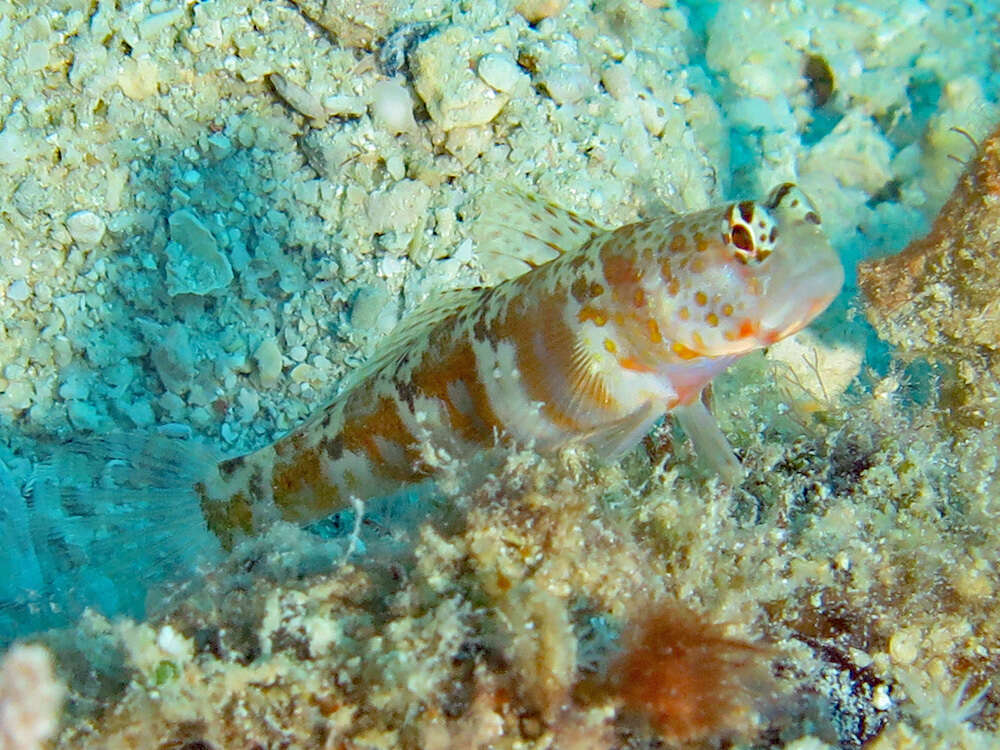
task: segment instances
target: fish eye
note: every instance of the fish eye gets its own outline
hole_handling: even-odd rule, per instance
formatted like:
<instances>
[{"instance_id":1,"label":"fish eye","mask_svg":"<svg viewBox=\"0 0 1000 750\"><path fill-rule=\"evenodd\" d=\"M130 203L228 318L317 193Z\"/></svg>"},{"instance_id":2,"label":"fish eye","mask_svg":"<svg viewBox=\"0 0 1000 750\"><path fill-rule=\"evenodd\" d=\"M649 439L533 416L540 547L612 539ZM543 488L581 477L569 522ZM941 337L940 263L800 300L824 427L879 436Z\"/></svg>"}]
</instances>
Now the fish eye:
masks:
<instances>
[{"instance_id":1,"label":"fish eye","mask_svg":"<svg viewBox=\"0 0 1000 750\"><path fill-rule=\"evenodd\" d=\"M762 261L773 251L778 235L778 228L776 222L764 206L752 201L743 201L731 205L727 211L723 231L723 241L739 261L745 264Z\"/></svg>"}]
</instances>

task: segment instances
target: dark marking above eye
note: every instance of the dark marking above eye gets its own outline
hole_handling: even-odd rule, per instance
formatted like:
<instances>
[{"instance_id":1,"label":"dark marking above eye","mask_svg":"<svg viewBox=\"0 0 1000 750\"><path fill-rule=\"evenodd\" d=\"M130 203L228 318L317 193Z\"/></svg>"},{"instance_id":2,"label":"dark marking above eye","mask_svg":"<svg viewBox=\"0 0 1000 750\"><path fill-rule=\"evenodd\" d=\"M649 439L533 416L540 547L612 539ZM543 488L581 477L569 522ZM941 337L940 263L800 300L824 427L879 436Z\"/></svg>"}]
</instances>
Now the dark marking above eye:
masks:
<instances>
[{"instance_id":1,"label":"dark marking above eye","mask_svg":"<svg viewBox=\"0 0 1000 750\"><path fill-rule=\"evenodd\" d=\"M732 244L741 250L749 253L753 251L754 246L753 237L745 226L737 226L732 229Z\"/></svg>"},{"instance_id":2,"label":"dark marking above eye","mask_svg":"<svg viewBox=\"0 0 1000 750\"><path fill-rule=\"evenodd\" d=\"M778 227L774 226L771 230L769 238L769 243L774 244L778 236Z\"/></svg>"},{"instance_id":3,"label":"dark marking above eye","mask_svg":"<svg viewBox=\"0 0 1000 750\"><path fill-rule=\"evenodd\" d=\"M743 201L738 204L740 215L744 222L749 223L752 221L754 212L754 203L751 201Z\"/></svg>"},{"instance_id":4,"label":"dark marking above eye","mask_svg":"<svg viewBox=\"0 0 1000 750\"><path fill-rule=\"evenodd\" d=\"M773 209L777 207L782 202L794 185L793 183L784 183L772 192L771 199L767 202L767 207Z\"/></svg>"}]
</instances>

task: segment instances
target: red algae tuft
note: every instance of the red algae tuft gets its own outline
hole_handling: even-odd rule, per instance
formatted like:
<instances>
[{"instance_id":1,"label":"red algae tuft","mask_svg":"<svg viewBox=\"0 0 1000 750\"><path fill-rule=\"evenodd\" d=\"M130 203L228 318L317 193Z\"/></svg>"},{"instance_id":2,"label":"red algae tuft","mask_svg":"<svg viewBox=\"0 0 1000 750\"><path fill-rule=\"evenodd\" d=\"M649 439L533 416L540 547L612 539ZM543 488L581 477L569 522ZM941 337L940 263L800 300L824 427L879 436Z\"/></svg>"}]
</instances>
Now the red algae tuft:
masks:
<instances>
[{"instance_id":1,"label":"red algae tuft","mask_svg":"<svg viewBox=\"0 0 1000 750\"><path fill-rule=\"evenodd\" d=\"M635 622L623 635L624 652L612 666L608 684L628 710L642 716L667 742L684 743L727 738L745 733L751 726L755 706L759 699L765 668L770 651L766 648L740 639L726 636L722 625L707 621L703 616L676 603L659 604Z\"/></svg>"}]
</instances>

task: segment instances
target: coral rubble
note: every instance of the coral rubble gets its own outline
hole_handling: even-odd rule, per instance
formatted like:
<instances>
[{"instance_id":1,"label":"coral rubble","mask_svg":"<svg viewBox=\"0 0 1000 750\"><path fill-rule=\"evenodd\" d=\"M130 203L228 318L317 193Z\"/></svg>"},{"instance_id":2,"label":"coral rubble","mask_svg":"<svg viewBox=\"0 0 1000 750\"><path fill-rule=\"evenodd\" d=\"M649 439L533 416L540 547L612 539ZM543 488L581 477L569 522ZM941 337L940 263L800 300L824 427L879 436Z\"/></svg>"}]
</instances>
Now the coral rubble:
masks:
<instances>
[{"instance_id":1,"label":"coral rubble","mask_svg":"<svg viewBox=\"0 0 1000 750\"><path fill-rule=\"evenodd\" d=\"M58 726L64 687L54 676L51 656L45 649L36 645L20 645L8 650L0 664L0 750L35 750L55 734Z\"/></svg>"},{"instance_id":2,"label":"coral rubble","mask_svg":"<svg viewBox=\"0 0 1000 750\"><path fill-rule=\"evenodd\" d=\"M901 253L885 258L860 263L858 269L858 282L867 299L866 314L879 333L907 357L924 356L953 364L960 384L951 390L952 402L962 420L982 421L988 415L985 404L997 397L1000 374L1000 128L980 144L927 235L910 243Z\"/></svg>"},{"instance_id":3,"label":"coral rubble","mask_svg":"<svg viewBox=\"0 0 1000 750\"><path fill-rule=\"evenodd\" d=\"M814 423L784 420L763 385L744 386L725 402L758 431L738 435L752 479L732 491L698 475L681 444L664 431L619 466L594 467L571 450L557 463L514 453L495 477L458 485L438 500L440 510L401 533L412 540L391 556L375 552L323 572L295 576L273 573L295 557L297 529L280 526L254 547L237 551L205 584L147 623L93 621L87 626L123 654L117 683L88 703L81 676L69 680L71 706L58 748L212 747L445 748L644 748L652 742L761 742L775 748L812 736L812 747L858 747L877 738L884 749L947 735L971 747L988 745L997 722L997 697L991 683L1000 642L996 532L989 523L998 503L978 498L976 484L984 474L944 441L937 423L905 411L884 395L856 396L848 409L830 404ZM675 611L649 605L654 601L682 601Z\"/></svg>"}]
</instances>

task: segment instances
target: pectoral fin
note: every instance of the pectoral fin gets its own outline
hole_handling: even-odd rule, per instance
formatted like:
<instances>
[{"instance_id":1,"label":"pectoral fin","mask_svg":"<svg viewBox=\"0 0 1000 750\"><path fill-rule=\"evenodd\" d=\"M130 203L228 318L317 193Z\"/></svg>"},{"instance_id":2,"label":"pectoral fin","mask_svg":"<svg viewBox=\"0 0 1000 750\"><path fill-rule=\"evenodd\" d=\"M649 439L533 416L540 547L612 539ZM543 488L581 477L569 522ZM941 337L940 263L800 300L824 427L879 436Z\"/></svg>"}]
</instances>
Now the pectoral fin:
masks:
<instances>
[{"instance_id":1,"label":"pectoral fin","mask_svg":"<svg viewBox=\"0 0 1000 750\"><path fill-rule=\"evenodd\" d=\"M719 474L723 481L733 487L743 479L745 472L714 417L700 399L695 399L693 403L676 407L672 412L684 431L691 440L698 457Z\"/></svg>"}]
</instances>

